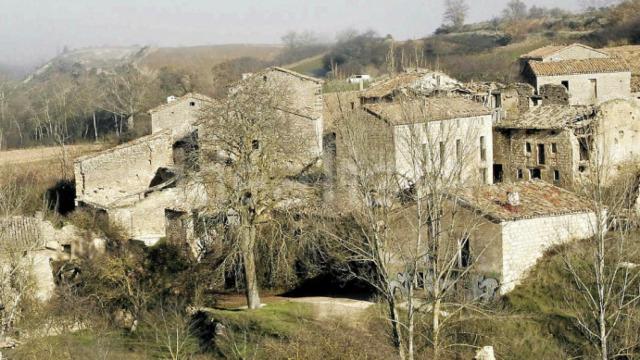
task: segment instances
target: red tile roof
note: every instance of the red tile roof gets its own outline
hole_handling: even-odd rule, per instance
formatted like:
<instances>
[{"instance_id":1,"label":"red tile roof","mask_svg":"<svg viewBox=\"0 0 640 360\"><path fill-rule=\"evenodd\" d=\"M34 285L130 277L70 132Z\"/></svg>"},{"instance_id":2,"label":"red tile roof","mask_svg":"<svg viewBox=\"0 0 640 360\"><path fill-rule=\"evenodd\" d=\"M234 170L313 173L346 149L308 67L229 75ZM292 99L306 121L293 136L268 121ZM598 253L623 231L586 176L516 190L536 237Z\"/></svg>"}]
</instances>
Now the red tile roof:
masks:
<instances>
[{"instance_id":1,"label":"red tile roof","mask_svg":"<svg viewBox=\"0 0 640 360\"><path fill-rule=\"evenodd\" d=\"M568 60L549 62L530 61L528 65L536 76L552 76L567 75L588 74L603 73L626 72L630 72L630 66L623 59L615 58L592 58L594 59Z\"/></svg>"}]
</instances>

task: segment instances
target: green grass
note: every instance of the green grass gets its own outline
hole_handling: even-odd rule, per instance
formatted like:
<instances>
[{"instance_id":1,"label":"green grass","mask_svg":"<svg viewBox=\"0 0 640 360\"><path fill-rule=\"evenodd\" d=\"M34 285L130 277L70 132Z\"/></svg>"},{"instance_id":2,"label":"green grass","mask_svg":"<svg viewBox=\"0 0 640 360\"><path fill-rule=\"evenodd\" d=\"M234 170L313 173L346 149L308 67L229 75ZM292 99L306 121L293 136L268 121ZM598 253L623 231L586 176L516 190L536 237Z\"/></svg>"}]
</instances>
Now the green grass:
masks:
<instances>
[{"instance_id":1,"label":"green grass","mask_svg":"<svg viewBox=\"0 0 640 360\"><path fill-rule=\"evenodd\" d=\"M300 73L312 76L321 76L324 72L324 65L323 61L324 53L298 62L294 64L288 66L289 69Z\"/></svg>"}]
</instances>

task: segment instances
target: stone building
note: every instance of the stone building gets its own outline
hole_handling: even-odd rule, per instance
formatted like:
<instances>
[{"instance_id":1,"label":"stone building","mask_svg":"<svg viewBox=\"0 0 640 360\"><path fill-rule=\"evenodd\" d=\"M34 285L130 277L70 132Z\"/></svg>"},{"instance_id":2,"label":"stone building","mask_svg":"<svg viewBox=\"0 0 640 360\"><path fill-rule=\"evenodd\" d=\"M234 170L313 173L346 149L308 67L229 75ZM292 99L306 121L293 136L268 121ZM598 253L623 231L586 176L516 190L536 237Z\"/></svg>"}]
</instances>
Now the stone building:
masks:
<instances>
[{"instance_id":1,"label":"stone building","mask_svg":"<svg viewBox=\"0 0 640 360\"><path fill-rule=\"evenodd\" d=\"M244 79L230 89L231 93L241 86L248 86L257 81L266 83L268 87L272 87L276 91L284 91L289 94L282 94L289 103L285 110L289 115L292 122L291 128L307 140L309 160L316 159L322 155L323 147L324 120L323 108L324 102L322 92L323 80L301 74L290 70L278 67L271 67L257 73L244 75Z\"/></svg>"},{"instance_id":2,"label":"stone building","mask_svg":"<svg viewBox=\"0 0 640 360\"><path fill-rule=\"evenodd\" d=\"M380 102L389 102L394 100L400 95L432 95L445 92L451 92L462 89L462 83L442 72L423 69L415 69L409 70L388 78L376 82L361 93L361 103L364 104Z\"/></svg>"},{"instance_id":3,"label":"stone building","mask_svg":"<svg viewBox=\"0 0 640 360\"><path fill-rule=\"evenodd\" d=\"M419 172L412 164L412 159L417 151L432 149L433 161L442 161L442 169L449 172L462 167L459 181L468 182L492 183L493 148L492 139L492 112L481 104L458 97L429 97L407 102L380 103L364 105L358 116L358 125L361 125L360 135L367 143L365 148L361 150L379 171L389 172L397 175L402 186L408 186L420 176ZM349 186L349 178L354 170L348 155L350 143L348 139L339 139L337 148L338 186ZM454 166L459 160L468 164L461 167Z\"/></svg>"},{"instance_id":4,"label":"stone building","mask_svg":"<svg viewBox=\"0 0 640 360\"><path fill-rule=\"evenodd\" d=\"M572 188L581 174L588 172L598 154L598 163L609 168L610 174L614 174L620 165L637 160L640 155L640 105L636 99L624 100L610 100L598 106L586 106L544 105L533 108L516 117L500 121L494 125L494 161L493 170L495 182L508 182L541 179L565 188Z\"/></svg>"},{"instance_id":5,"label":"stone building","mask_svg":"<svg viewBox=\"0 0 640 360\"><path fill-rule=\"evenodd\" d=\"M596 216L590 208L589 202L573 193L542 181L533 180L511 184L501 184L487 185L471 189L465 193L459 194L458 201L467 211L461 215L470 223L477 223L467 235L469 247L468 251L470 263L474 263L473 271L497 277L500 283L500 293L505 294L514 288L550 247L578 239L588 238L594 234ZM457 222L464 223L464 219Z\"/></svg>"},{"instance_id":6,"label":"stone building","mask_svg":"<svg viewBox=\"0 0 640 360\"><path fill-rule=\"evenodd\" d=\"M614 99L625 99L631 97L631 73L629 65L623 59L611 56L607 53L581 44L575 44L567 46L547 46L533 51L520 57L523 64L523 74L539 93L541 87L548 84L563 85L568 91L570 105L593 105Z\"/></svg>"},{"instance_id":7,"label":"stone building","mask_svg":"<svg viewBox=\"0 0 640 360\"><path fill-rule=\"evenodd\" d=\"M630 68L631 72L631 93L634 98L640 99L640 45L628 45L624 46L614 47L600 49L609 54L613 57L617 57L626 61Z\"/></svg>"},{"instance_id":8,"label":"stone building","mask_svg":"<svg viewBox=\"0 0 640 360\"><path fill-rule=\"evenodd\" d=\"M166 103L148 111L151 117L151 132L155 133L170 129L173 133L174 138L178 139L187 135L194 131L194 125L201 115L201 111L214 100L202 94L190 93L179 98L169 97Z\"/></svg>"}]
</instances>

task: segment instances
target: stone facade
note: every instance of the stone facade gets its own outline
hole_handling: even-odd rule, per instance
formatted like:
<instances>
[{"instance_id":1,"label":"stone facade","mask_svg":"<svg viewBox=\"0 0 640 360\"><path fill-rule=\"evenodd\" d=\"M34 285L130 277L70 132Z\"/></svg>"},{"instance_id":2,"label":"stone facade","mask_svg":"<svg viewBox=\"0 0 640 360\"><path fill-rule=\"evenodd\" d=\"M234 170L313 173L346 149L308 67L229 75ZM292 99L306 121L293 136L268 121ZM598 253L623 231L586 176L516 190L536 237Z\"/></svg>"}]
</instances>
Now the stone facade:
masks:
<instances>
[{"instance_id":1,"label":"stone facade","mask_svg":"<svg viewBox=\"0 0 640 360\"><path fill-rule=\"evenodd\" d=\"M203 95L191 93L177 99L168 99L168 103L155 108L149 111L151 118L151 132L155 133L170 129L173 133L174 138L179 139L193 132L195 123L201 118L202 111L206 108L207 104L214 100Z\"/></svg>"},{"instance_id":2,"label":"stone facade","mask_svg":"<svg viewBox=\"0 0 640 360\"><path fill-rule=\"evenodd\" d=\"M152 181L155 177L159 168L173 167L173 137L169 130L143 137L130 142L105 151L76 159L74 164L76 184L77 203L84 203L101 207L108 207L114 202L122 198L142 193L151 186Z\"/></svg>"},{"instance_id":3,"label":"stone facade","mask_svg":"<svg viewBox=\"0 0 640 360\"><path fill-rule=\"evenodd\" d=\"M631 97L630 84L631 78L630 71L625 72L603 73L581 74L572 74L553 76L538 76L536 79L536 88L538 92L542 86L550 84L555 85L559 85L568 84L569 100L569 105L584 105L599 104L614 99L626 99Z\"/></svg>"}]
</instances>

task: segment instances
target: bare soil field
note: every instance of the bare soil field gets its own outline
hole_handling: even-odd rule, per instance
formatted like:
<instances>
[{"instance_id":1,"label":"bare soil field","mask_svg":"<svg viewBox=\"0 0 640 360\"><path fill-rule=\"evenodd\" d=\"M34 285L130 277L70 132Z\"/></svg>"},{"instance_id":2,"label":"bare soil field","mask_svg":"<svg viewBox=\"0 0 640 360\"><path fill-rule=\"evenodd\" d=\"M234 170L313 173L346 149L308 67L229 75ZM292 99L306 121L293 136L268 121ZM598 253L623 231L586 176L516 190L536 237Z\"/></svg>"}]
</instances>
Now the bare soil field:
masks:
<instances>
[{"instance_id":1,"label":"bare soil field","mask_svg":"<svg viewBox=\"0 0 640 360\"><path fill-rule=\"evenodd\" d=\"M54 147L42 147L23 149L4 151L0 151L0 166L21 165L53 160L59 158L61 155L61 148L56 146ZM69 155L72 159L86 154L98 151L104 148L104 144L82 144L80 145L70 145L66 147Z\"/></svg>"}]
</instances>

